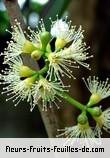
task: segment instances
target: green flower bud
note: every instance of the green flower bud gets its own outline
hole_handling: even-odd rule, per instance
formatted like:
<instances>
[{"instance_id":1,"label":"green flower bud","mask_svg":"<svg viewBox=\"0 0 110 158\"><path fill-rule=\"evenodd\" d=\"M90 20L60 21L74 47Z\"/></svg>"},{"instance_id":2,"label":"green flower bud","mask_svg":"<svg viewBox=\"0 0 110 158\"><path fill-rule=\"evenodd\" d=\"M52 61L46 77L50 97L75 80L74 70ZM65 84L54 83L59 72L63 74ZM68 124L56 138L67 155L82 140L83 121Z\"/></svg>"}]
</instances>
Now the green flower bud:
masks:
<instances>
[{"instance_id":1,"label":"green flower bud","mask_svg":"<svg viewBox=\"0 0 110 158\"><path fill-rule=\"evenodd\" d=\"M93 93L90 97L89 101L87 105L89 107L98 103L102 100L101 96L99 94L95 93Z\"/></svg>"},{"instance_id":2,"label":"green flower bud","mask_svg":"<svg viewBox=\"0 0 110 158\"><path fill-rule=\"evenodd\" d=\"M40 50L36 50L31 53L31 58L34 60L39 60L41 57L43 53L43 52L40 51Z\"/></svg>"},{"instance_id":3,"label":"green flower bud","mask_svg":"<svg viewBox=\"0 0 110 158\"><path fill-rule=\"evenodd\" d=\"M88 118L85 112L82 112L78 117L77 119L78 123L82 125L87 123L88 122Z\"/></svg>"},{"instance_id":4,"label":"green flower bud","mask_svg":"<svg viewBox=\"0 0 110 158\"><path fill-rule=\"evenodd\" d=\"M31 51L33 51L37 48L31 43L33 42L31 42L27 40L26 40L23 47L22 48L23 53L27 53L28 54L33 52Z\"/></svg>"},{"instance_id":5,"label":"green flower bud","mask_svg":"<svg viewBox=\"0 0 110 158\"><path fill-rule=\"evenodd\" d=\"M62 39L57 38L59 39L56 39L55 46L55 47L57 50L61 49L66 45L66 41Z\"/></svg>"},{"instance_id":6,"label":"green flower bud","mask_svg":"<svg viewBox=\"0 0 110 158\"><path fill-rule=\"evenodd\" d=\"M19 76L22 77L27 77L32 75L36 73L37 72L33 70L27 66L22 65L22 66L19 67Z\"/></svg>"},{"instance_id":7,"label":"green flower bud","mask_svg":"<svg viewBox=\"0 0 110 158\"><path fill-rule=\"evenodd\" d=\"M88 108L87 110L93 117L97 117L101 115L102 113L102 111L100 107L95 107L93 108Z\"/></svg>"},{"instance_id":8,"label":"green flower bud","mask_svg":"<svg viewBox=\"0 0 110 158\"><path fill-rule=\"evenodd\" d=\"M40 38L42 46L41 49L46 50L46 48L51 38L51 36L49 32L45 31L46 32L43 32L40 34Z\"/></svg>"},{"instance_id":9,"label":"green flower bud","mask_svg":"<svg viewBox=\"0 0 110 158\"><path fill-rule=\"evenodd\" d=\"M46 52L50 53L51 51L51 47L49 43L46 48Z\"/></svg>"}]
</instances>

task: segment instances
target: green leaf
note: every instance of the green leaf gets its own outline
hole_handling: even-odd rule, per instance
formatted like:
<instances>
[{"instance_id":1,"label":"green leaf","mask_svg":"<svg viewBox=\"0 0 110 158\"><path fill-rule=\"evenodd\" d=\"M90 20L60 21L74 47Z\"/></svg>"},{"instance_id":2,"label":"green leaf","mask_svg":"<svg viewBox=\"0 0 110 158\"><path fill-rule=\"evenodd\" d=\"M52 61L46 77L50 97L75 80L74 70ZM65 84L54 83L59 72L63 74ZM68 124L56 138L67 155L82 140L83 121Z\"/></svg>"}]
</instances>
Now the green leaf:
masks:
<instances>
[{"instance_id":1,"label":"green leaf","mask_svg":"<svg viewBox=\"0 0 110 158\"><path fill-rule=\"evenodd\" d=\"M6 11L0 11L0 33L4 33L8 27L9 25L9 19L7 14Z\"/></svg>"},{"instance_id":2,"label":"green leaf","mask_svg":"<svg viewBox=\"0 0 110 158\"><path fill-rule=\"evenodd\" d=\"M33 12L34 11L38 13L42 10L43 6L40 4L36 2L31 2L30 5L30 10L31 8Z\"/></svg>"}]
</instances>

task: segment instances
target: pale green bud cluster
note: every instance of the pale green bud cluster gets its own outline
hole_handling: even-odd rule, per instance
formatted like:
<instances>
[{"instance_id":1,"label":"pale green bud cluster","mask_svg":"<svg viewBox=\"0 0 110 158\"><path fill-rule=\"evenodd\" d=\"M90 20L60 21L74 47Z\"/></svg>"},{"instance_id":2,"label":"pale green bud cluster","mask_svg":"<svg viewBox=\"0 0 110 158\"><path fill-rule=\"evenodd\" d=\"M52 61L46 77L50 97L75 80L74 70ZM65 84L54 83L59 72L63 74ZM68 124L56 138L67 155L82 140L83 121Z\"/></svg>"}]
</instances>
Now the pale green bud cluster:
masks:
<instances>
[{"instance_id":1,"label":"pale green bud cluster","mask_svg":"<svg viewBox=\"0 0 110 158\"><path fill-rule=\"evenodd\" d=\"M51 36L49 32L46 31L39 34L40 43L38 48L37 46L36 48L35 44L34 44L31 42L27 40L25 42L22 48L23 53L28 54L30 54L32 59L37 61L38 60L42 57L42 54L43 56L46 50L47 46L51 39Z\"/></svg>"}]
</instances>

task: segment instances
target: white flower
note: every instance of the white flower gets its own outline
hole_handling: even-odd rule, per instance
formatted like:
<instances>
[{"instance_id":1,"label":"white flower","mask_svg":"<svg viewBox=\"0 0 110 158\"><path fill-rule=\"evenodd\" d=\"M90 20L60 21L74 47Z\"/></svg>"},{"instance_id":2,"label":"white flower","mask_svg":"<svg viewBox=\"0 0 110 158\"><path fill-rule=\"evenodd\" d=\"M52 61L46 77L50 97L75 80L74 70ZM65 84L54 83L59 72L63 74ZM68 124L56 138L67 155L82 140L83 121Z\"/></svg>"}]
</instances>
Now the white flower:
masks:
<instances>
[{"instance_id":1,"label":"white flower","mask_svg":"<svg viewBox=\"0 0 110 158\"><path fill-rule=\"evenodd\" d=\"M12 60L8 61L8 64L9 68L7 68L4 70L2 70L2 73L4 74L0 74L0 79L4 81L0 83L3 84L8 84L12 82L12 81L16 81L15 82L20 80L19 71L20 73L20 68L23 64L22 58L19 56L15 58L11 61Z\"/></svg>"},{"instance_id":2,"label":"white flower","mask_svg":"<svg viewBox=\"0 0 110 158\"><path fill-rule=\"evenodd\" d=\"M23 53L31 53L34 49L35 51L37 40L34 44L34 40L33 42L31 42L28 40L27 40L21 27L19 22L16 20L15 19L15 24L16 25L12 26L12 30L14 30L12 32L8 31L12 36L10 41L6 43L8 44L8 46L5 50L4 53L0 54L5 56L4 59L4 63L6 63L10 60L11 60L16 57L22 54Z\"/></svg>"},{"instance_id":3,"label":"white flower","mask_svg":"<svg viewBox=\"0 0 110 158\"><path fill-rule=\"evenodd\" d=\"M86 86L91 93L92 94L89 101L88 105L92 105L96 104L102 100L103 99L108 97L109 95L110 97L110 87L109 80L107 77L106 81L99 81L98 77L92 76L94 77L89 76L87 79L87 81L85 81L84 77L83 79L84 81Z\"/></svg>"},{"instance_id":4,"label":"white flower","mask_svg":"<svg viewBox=\"0 0 110 158\"><path fill-rule=\"evenodd\" d=\"M71 67L78 68L80 67L78 66L73 65L77 63L89 69L89 64L88 64L84 61L92 57L92 55L90 56L89 57L88 52L86 52L88 48L86 48L86 44L82 41L84 37L83 34L82 28L80 26L78 30L74 32L73 37L73 41L71 45L67 48L63 49L62 50L53 52L48 55L49 65L49 69L48 73L50 77L51 80L52 73L55 77L55 78L61 80L61 76L67 75L66 76L75 78L72 74L72 70L70 69Z\"/></svg>"},{"instance_id":5,"label":"white flower","mask_svg":"<svg viewBox=\"0 0 110 158\"><path fill-rule=\"evenodd\" d=\"M58 17L56 21L51 21L52 23L51 28L51 32L52 36L58 38L58 39L62 39L67 43L73 40L74 33L75 31L75 27L71 26L71 21L67 22L67 16L64 20L60 19L59 21Z\"/></svg>"},{"instance_id":6,"label":"white flower","mask_svg":"<svg viewBox=\"0 0 110 158\"><path fill-rule=\"evenodd\" d=\"M32 110L36 104L39 104L39 101L42 101L43 106L43 110L47 111L48 102L49 104L50 109L52 107L51 102L52 102L53 104L54 102L57 107L58 109L59 107L56 102L56 98L59 102L60 100L57 96L57 92L61 92L60 93L67 90L62 89L65 87L61 86L60 82L54 82L56 81L50 82L45 79L46 78L41 78L38 82L37 80L34 86L33 93L34 102L33 100L34 103L33 106L31 110L32 112Z\"/></svg>"},{"instance_id":7,"label":"white flower","mask_svg":"<svg viewBox=\"0 0 110 158\"><path fill-rule=\"evenodd\" d=\"M31 35L27 35L32 43L35 43L36 47L39 48L41 43L40 40L40 35L41 33L46 31L45 26L42 18L39 22L38 26L36 26L36 31L32 30L29 26L28 29L30 31Z\"/></svg>"},{"instance_id":8,"label":"white flower","mask_svg":"<svg viewBox=\"0 0 110 158\"><path fill-rule=\"evenodd\" d=\"M32 104L32 87L34 80L32 77L28 78L27 78L23 80L17 80L10 82L8 86L4 87L3 90L2 94L8 94L6 95L10 98L6 99L6 101L10 100L14 100L12 101L16 104L13 104L16 106L20 103L18 102L25 100L26 98L28 103L29 101L31 106Z\"/></svg>"},{"instance_id":9,"label":"white flower","mask_svg":"<svg viewBox=\"0 0 110 158\"><path fill-rule=\"evenodd\" d=\"M99 117L94 117L94 118L96 122L96 126L94 131L96 135L96 136L101 137L102 133L102 127L106 132L110 133L110 108L109 108L104 111L102 113Z\"/></svg>"},{"instance_id":10,"label":"white flower","mask_svg":"<svg viewBox=\"0 0 110 158\"><path fill-rule=\"evenodd\" d=\"M89 54L87 51L89 48L90 47L86 47L86 43L84 42L83 41L84 36L83 35L83 31L81 27L81 25L78 30L74 33L73 40L73 41L69 48L68 53L67 55L67 53L65 54L69 57L66 58L73 59L79 64L89 69L90 69L89 66L89 64L85 63L86 60L94 56L90 55Z\"/></svg>"},{"instance_id":11,"label":"white flower","mask_svg":"<svg viewBox=\"0 0 110 158\"><path fill-rule=\"evenodd\" d=\"M58 129L59 132L63 132L61 134L57 135L57 137L66 136L68 138L95 138L94 132L93 131L89 125L88 123L87 123L83 125L79 124L76 125L71 127L67 127L64 129Z\"/></svg>"},{"instance_id":12,"label":"white flower","mask_svg":"<svg viewBox=\"0 0 110 158\"><path fill-rule=\"evenodd\" d=\"M88 122L87 123L83 125L79 124L76 125L71 127L67 127L63 129L58 129L57 131L62 133L59 134L55 136L58 137L62 137L62 136L66 137L65 145L73 145L75 143L82 144L88 146L95 144L99 144L100 142L100 141L95 139L95 134L93 130L89 125ZM84 138L82 139L79 138Z\"/></svg>"},{"instance_id":13,"label":"white flower","mask_svg":"<svg viewBox=\"0 0 110 158\"><path fill-rule=\"evenodd\" d=\"M8 94L6 95L14 95L10 98L6 100L8 100L13 98L13 102L17 101L17 104L16 102L15 106L19 104L18 103L22 100L26 99L27 97L27 102L31 102L32 104L32 94L31 89L33 81L32 82L28 80L30 79L28 78L22 81L17 82L13 82L13 83L9 85L7 91L8 89Z\"/></svg>"},{"instance_id":14,"label":"white flower","mask_svg":"<svg viewBox=\"0 0 110 158\"><path fill-rule=\"evenodd\" d=\"M22 48L26 40L25 36L22 29L20 25L21 24L16 21L16 25L15 25L12 27L13 31L9 33L12 34L12 37L10 42L7 42L8 46L5 50L3 55L5 55L4 63L5 61L5 63L15 57L21 54L22 52Z\"/></svg>"},{"instance_id":15,"label":"white flower","mask_svg":"<svg viewBox=\"0 0 110 158\"><path fill-rule=\"evenodd\" d=\"M50 53L48 57L49 63L49 69L47 73L48 73L49 79L50 80L51 80L53 75L55 79L56 80L60 80L61 82L61 76L64 76L65 75L69 77L70 79L71 77L75 78L72 74L72 70L70 68L74 67L75 68L77 67L78 68L77 66L73 65L75 63L69 59L66 59L66 56L64 54L66 53L63 53L63 50L59 52Z\"/></svg>"},{"instance_id":16,"label":"white flower","mask_svg":"<svg viewBox=\"0 0 110 158\"><path fill-rule=\"evenodd\" d=\"M35 80L34 76L27 78L22 80L20 77L19 72L20 72L19 70L20 66L24 65L23 64L22 59L19 57L17 57L12 60L13 61L8 61L9 67L9 69L4 70L6 71L1 71L4 73L0 75L1 84L5 85L5 88L4 86L2 94L6 93L9 98L5 100L7 101L11 99L12 99L14 103L15 101L15 106L19 104L20 101L26 99L27 97L27 101L31 103L29 104L32 104L32 87L33 83Z\"/></svg>"},{"instance_id":17,"label":"white flower","mask_svg":"<svg viewBox=\"0 0 110 158\"><path fill-rule=\"evenodd\" d=\"M26 79L17 81L17 82L15 81L11 82L7 87L3 88L4 92L3 90L2 94L6 93L9 98L5 100L7 101L12 99L15 104L13 105L17 106L22 99L22 101L26 99L27 99L27 102L30 102L31 106L32 104L32 86L33 82L34 82L32 78L28 78Z\"/></svg>"}]
</instances>

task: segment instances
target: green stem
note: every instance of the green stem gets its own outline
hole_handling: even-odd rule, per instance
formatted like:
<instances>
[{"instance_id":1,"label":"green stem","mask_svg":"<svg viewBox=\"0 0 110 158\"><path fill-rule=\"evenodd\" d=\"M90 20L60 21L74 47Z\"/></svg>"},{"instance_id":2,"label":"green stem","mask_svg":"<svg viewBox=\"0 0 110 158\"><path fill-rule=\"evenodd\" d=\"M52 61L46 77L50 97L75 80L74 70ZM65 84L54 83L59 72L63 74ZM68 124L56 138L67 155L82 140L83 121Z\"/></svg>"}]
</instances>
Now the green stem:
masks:
<instances>
[{"instance_id":1,"label":"green stem","mask_svg":"<svg viewBox=\"0 0 110 158\"><path fill-rule=\"evenodd\" d=\"M61 97L71 104L72 105L76 107L82 111L85 111L86 110L86 106L82 104L73 98L68 95L68 94L64 92L60 93L62 92L58 92L57 95Z\"/></svg>"},{"instance_id":2,"label":"green stem","mask_svg":"<svg viewBox=\"0 0 110 158\"><path fill-rule=\"evenodd\" d=\"M86 105L87 107L91 107L91 105L89 101L88 102Z\"/></svg>"},{"instance_id":3,"label":"green stem","mask_svg":"<svg viewBox=\"0 0 110 158\"><path fill-rule=\"evenodd\" d=\"M42 69L37 72L41 75L44 75L48 70L48 64L46 64Z\"/></svg>"}]
</instances>

